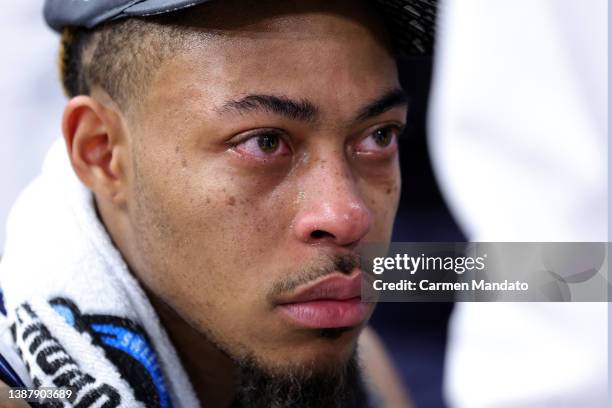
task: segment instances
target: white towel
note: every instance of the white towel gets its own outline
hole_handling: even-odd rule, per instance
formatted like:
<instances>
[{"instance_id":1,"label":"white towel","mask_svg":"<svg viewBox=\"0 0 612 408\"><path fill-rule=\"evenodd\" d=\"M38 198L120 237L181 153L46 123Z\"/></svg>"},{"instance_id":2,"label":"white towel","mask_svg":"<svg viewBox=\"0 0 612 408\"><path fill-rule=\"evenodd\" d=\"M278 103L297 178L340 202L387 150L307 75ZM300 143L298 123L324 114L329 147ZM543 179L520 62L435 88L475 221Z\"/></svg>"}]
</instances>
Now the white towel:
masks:
<instances>
[{"instance_id":1,"label":"white towel","mask_svg":"<svg viewBox=\"0 0 612 408\"><path fill-rule=\"evenodd\" d=\"M72 387L77 393L66 406L85 407L198 407L198 401L176 353L144 292L129 271L121 255L113 245L94 208L92 193L82 185L72 170L63 142L58 140L49 152L40 175L21 195L9 216L6 247L0 266L0 283L15 346L28 371L33 384L38 387Z\"/></svg>"}]
</instances>

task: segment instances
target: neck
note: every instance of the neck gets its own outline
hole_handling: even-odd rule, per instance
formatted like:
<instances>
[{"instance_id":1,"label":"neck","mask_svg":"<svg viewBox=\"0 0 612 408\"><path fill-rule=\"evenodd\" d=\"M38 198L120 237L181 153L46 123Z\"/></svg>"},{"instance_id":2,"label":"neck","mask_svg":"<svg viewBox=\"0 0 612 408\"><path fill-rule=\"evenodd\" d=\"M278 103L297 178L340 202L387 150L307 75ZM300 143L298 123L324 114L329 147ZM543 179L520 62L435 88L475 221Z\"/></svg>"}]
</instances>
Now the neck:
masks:
<instances>
[{"instance_id":1,"label":"neck","mask_svg":"<svg viewBox=\"0 0 612 408\"><path fill-rule=\"evenodd\" d=\"M152 293L148 292L149 297L160 319L161 324L166 330L189 377L202 406L229 407L234 399L236 382L235 366L231 359L223 353L200 332L195 329L162 300Z\"/></svg>"},{"instance_id":2,"label":"neck","mask_svg":"<svg viewBox=\"0 0 612 408\"><path fill-rule=\"evenodd\" d=\"M187 373L202 406L229 407L234 399L236 386L236 379L235 366L232 360L223 353L203 334L195 329L159 297L143 285L144 289L148 296L163 326L168 334ZM95 204L99 217L118 248L122 248L122 253L128 264L134 266L133 259L130 255L130 249L127 230L116 217L109 216L111 212L106 202L95 197Z\"/></svg>"},{"instance_id":3,"label":"neck","mask_svg":"<svg viewBox=\"0 0 612 408\"><path fill-rule=\"evenodd\" d=\"M171 341L174 346L202 406L229 407L235 397L236 379L235 365L229 357L223 353L203 334L194 328L178 314L164 301L151 291L141 282L143 287ZM121 249L122 254L127 264L133 267L135 263L130 250L129 230L115 217L109 216L112 212L105 201L95 198L96 209L100 218L116 246Z\"/></svg>"}]
</instances>

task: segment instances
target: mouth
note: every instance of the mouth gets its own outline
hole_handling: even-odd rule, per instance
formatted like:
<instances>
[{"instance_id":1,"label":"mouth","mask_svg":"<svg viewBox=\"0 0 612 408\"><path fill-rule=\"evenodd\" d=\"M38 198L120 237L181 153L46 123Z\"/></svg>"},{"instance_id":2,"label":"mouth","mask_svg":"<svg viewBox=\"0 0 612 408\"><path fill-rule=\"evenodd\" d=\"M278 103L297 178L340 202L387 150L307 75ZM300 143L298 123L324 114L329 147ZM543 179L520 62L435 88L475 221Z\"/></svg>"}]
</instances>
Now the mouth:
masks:
<instances>
[{"instance_id":1,"label":"mouth","mask_svg":"<svg viewBox=\"0 0 612 408\"><path fill-rule=\"evenodd\" d=\"M302 286L294 293L278 301L276 306L283 316L294 324L306 328L318 329L337 328L347 328L360 325L366 320L373 306L370 304L361 302L361 270L355 270L349 276L339 272L335 272Z\"/></svg>"}]
</instances>

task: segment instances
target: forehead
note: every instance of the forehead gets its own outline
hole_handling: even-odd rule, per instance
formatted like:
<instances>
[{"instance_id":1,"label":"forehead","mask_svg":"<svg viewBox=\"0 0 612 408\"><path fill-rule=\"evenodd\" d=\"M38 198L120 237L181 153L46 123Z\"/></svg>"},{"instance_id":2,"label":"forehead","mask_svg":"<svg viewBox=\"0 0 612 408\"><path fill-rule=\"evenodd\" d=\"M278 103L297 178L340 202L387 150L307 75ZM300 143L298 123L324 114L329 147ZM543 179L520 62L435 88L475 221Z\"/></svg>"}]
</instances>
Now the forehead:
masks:
<instances>
[{"instance_id":1,"label":"forehead","mask_svg":"<svg viewBox=\"0 0 612 408\"><path fill-rule=\"evenodd\" d=\"M321 106L350 107L351 101L376 98L383 92L398 87L395 62L381 29L375 20L359 14L316 9L290 13L269 14L234 26L230 21L226 27L217 26L204 32L196 32L189 38L188 45L163 62L152 82L146 99L148 103L168 105L178 104L198 110L222 105L229 100L253 93L276 94L298 99L308 99Z\"/></svg>"}]
</instances>

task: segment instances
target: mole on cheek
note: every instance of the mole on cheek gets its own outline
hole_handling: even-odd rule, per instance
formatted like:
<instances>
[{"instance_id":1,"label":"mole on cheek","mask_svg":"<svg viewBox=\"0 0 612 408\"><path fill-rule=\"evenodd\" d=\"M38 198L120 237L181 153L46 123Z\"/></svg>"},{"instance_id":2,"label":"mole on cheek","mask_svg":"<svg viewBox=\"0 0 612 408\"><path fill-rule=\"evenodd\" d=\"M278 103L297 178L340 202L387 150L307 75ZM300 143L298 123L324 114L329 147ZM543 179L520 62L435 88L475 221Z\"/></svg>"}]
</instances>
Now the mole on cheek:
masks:
<instances>
[{"instance_id":1,"label":"mole on cheek","mask_svg":"<svg viewBox=\"0 0 612 408\"><path fill-rule=\"evenodd\" d=\"M231 206L234 206L236 202L236 200L234 196L230 196L227 201L227 204Z\"/></svg>"},{"instance_id":2,"label":"mole on cheek","mask_svg":"<svg viewBox=\"0 0 612 408\"><path fill-rule=\"evenodd\" d=\"M397 192L399 190L399 186L397 184L393 184L393 185L387 188L386 193L388 195L392 193Z\"/></svg>"}]
</instances>

